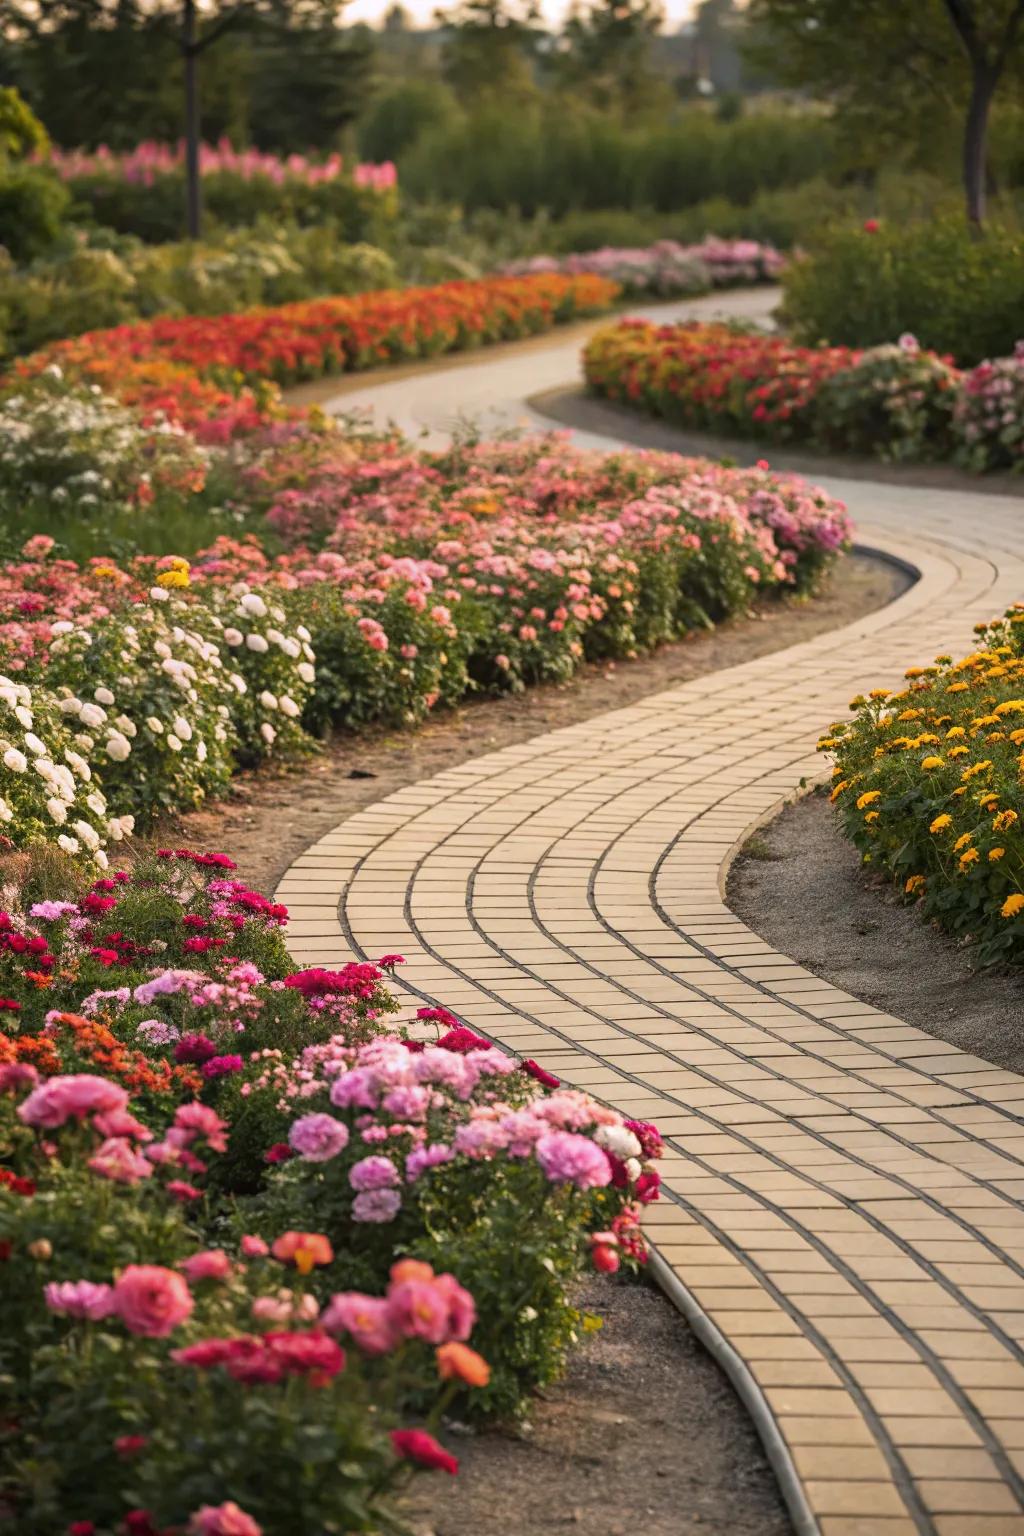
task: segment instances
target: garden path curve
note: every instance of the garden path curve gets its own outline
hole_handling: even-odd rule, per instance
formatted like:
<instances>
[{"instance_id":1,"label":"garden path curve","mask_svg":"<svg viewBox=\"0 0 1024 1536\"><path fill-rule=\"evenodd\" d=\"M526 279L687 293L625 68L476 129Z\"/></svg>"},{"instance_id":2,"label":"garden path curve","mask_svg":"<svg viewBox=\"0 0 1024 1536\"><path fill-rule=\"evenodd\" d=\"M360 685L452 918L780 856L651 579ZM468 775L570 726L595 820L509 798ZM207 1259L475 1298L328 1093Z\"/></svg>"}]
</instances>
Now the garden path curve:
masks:
<instances>
[{"instance_id":1,"label":"garden path curve","mask_svg":"<svg viewBox=\"0 0 1024 1536\"><path fill-rule=\"evenodd\" d=\"M962 1052L830 986L751 933L723 902L723 871L747 832L824 766L813 750L819 728L843 714L852 694L971 643L971 625L1024 595L1024 503L977 492L941 492L825 477L826 487L849 502L861 541L913 565L920 579L892 604L847 627L458 766L367 807L321 839L288 870L277 894L292 908L291 946L304 963L336 964L341 954L405 953L403 1000L441 1002L498 1040L667 1134L665 1197L645 1223L668 1288L732 1375L764 1437L799 1530L827 1536L1024 1536L1024 1079ZM549 348L392 382L356 398L407 428L442 433L459 414L482 412L488 427L531 420L527 396L576 377L578 347L553 338ZM675 309L764 313L771 299L756 291Z\"/></svg>"}]
</instances>

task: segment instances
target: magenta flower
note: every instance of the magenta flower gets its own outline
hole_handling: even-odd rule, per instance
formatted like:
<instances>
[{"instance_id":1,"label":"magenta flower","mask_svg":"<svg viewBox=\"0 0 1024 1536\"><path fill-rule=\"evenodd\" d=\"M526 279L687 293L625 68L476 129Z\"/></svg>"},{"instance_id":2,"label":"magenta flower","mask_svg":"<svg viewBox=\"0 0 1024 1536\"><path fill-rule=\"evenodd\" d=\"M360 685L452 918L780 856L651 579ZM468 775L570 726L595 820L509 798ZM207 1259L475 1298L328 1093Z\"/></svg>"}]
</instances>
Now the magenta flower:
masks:
<instances>
[{"instance_id":1,"label":"magenta flower","mask_svg":"<svg viewBox=\"0 0 1024 1536\"><path fill-rule=\"evenodd\" d=\"M349 1181L353 1189L359 1192L382 1190L397 1185L400 1181L398 1170L390 1159L383 1156L376 1155L364 1158L354 1164L349 1172Z\"/></svg>"},{"instance_id":2,"label":"magenta flower","mask_svg":"<svg viewBox=\"0 0 1024 1536\"><path fill-rule=\"evenodd\" d=\"M114 1309L113 1286L81 1280L46 1284L44 1288L44 1299L49 1310L57 1314L94 1321L110 1316Z\"/></svg>"},{"instance_id":3,"label":"magenta flower","mask_svg":"<svg viewBox=\"0 0 1024 1536\"><path fill-rule=\"evenodd\" d=\"M325 1162L337 1156L349 1142L349 1130L344 1124L330 1115L323 1113L311 1113L295 1121L290 1128L288 1139L293 1150L305 1160L312 1162Z\"/></svg>"},{"instance_id":4,"label":"magenta flower","mask_svg":"<svg viewBox=\"0 0 1024 1536\"><path fill-rule=\"evenodd\" d=\"M585 1136L563 1131L552 1131L541 1137L536 1144L536 1154L539 1165L550 1183L571 1183L579 1190L603 1187L611 1181L612 1171L607 1157L600 1147Z\"/></svg>"}]
</instances>

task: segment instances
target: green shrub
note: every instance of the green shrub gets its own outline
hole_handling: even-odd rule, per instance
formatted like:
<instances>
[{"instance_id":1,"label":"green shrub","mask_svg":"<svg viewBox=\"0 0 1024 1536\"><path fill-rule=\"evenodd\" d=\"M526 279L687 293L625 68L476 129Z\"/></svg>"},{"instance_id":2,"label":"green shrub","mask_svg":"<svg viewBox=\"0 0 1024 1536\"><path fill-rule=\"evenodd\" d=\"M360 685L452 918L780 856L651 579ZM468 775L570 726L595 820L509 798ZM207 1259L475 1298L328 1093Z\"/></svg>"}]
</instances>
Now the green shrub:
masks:
<instances>
[{"instance_id":1,"label":"green shrub","mask_svg":"<svg viewBox=\"0 0 1024 1536\"><path fill-rule=\"evenodd\" d=\"M25 261L42 254L53 247L61 236L70 205L69 193L59 179L45 168L8 160L0 155L0 247L5 248L16 261Z\"/></svg>"},{"instance_id":2,"label":"green shrub","mask_svg":"<svg viewBox=\"0 0 1024 1536\"><path fill-rule=\"evenodd\" d=\"M989 229L980 240L972 236L961 219L951 216L901 227L885 221L856 229L836 227L818 240L810 257L792 264L785 275L784 319L799 341L869 347L911 332L923 347L953 356L960 365L971 365L985 358L1011 353L1024 328L1024 236L1007 227Z\"/></svg>"}]
</instances>

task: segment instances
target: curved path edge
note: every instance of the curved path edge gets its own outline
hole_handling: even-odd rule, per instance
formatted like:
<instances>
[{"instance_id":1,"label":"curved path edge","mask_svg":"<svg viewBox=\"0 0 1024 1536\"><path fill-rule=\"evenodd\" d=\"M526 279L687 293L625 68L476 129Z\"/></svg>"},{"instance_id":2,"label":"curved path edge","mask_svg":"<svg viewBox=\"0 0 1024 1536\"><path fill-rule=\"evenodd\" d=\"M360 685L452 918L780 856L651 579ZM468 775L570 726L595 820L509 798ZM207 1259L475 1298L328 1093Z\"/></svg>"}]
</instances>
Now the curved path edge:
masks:
<instances>
[{"instance_id":1,"label":"curved path edge","mask_svg":"<svg viewBox=\"0 0 1024 1536\"><path fill-rule=\"evenodd\" d=\"M399 948L407 957L402 1003L441 1002L481 1031L632 1115L656 1120L665 1131L664 1200L647 1211L661 1283L729 1372L764 1440L801 1536L1024 1536L1024 1079L955 1049L827 984L757 937L724 905L721 874L748 830L824 769L814 740L855 693L956 647L970 648L972 623L996 613L1024 592L1024 547L1018 499L825 479L850 504L862 541L921 572L917 583L887 606L840 629L462 764L368 806L314 844L287 872L277 894L292 910L293 951L306 964L337 963L340 949L369 958ZM452 404L428 377L370 392L377 410L443 433ZM499 359L457 371L463 398L506 420L531 417ZM545 373L569 366L554 342Z\"/></svg>"}]
</instances>

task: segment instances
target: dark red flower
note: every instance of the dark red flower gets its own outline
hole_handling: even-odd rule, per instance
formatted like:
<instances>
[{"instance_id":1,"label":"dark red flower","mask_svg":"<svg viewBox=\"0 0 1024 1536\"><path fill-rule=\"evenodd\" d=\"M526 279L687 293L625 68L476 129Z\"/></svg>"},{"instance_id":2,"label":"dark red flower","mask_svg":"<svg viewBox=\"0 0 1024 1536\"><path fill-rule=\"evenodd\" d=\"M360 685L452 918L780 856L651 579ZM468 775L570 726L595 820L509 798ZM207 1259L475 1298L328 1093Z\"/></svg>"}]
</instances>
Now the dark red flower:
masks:
<instances>
[{"instance_id":1,"label":"dark red flower","mask_svg":"<svg viewBox=\"0 0 1024 1536\"><path fill-rule=\"evenodd\" d=\"M636 1200L645 1205L653 1202L659 1199L661 1179L660 1174L653 1170L641 1173L634 1187L634 1193Z\"/></svg>"},{"instance_id":2,"label":"dark red flower","mask_svg":"<svg viewBox=\"0 0 1024 1536\"><path fill-rule=\"evenodd\" d=\"M648 1159L656 1159L662 1156L664 1151L664 1142L660 1132L653 1123L637 1120L627 1120L623 1123L637 1138L640 1142L643 1158Z\"/></svg>"},{"instance_id":3,"label":"dark red flower","mask_svg":"<svg viewBox=\"0 0 1024 1536\"><path fill-rule=\"evenodd\" d=\"M546 1087L556 1089L560 1087L560 1080L555 1076L544 1069L535 1061L531 1059L523 1059L520 1065L522 1071Z\"/></svg>"},{"instance_id":4,"label":"dark red flower","mask_svg":"<svg viewBox=\"0 0 1024 1536\"><path fill-rule=\"evenodd\" d=\"M463 1026L457 1026L438 1039L437 1047L459 1054L467 1054L480 1050L488 1050L492 1048L492 1042L476 1034L471 1030Z\"/></svg>"},{"instance_id":5,"label":"dark red flower","mask_svg":"<svg viewBox=\"0 0 1024 1536\"><path fill-rule=\"evenodd\" d=\"M287 1143L279 1142L271 1146L264 1154L264 1161L270 1164L276 1164L286 1161L295 1155L293 1150Z\"/></svg>"},{"instance_id":6,"label":"dark red flower","mask_svg":"<svg viewBox=\"0 0 1024 1536\"><path fill-rule=\"evenodd\" d=\"M411 1460L426 1468L443 1470L454 1476L458 1470L458 1460L444 1449L432 1435L421 1429L391 1430L390 1438L394 1449L399 1458Z\"/></svg>"},{"instance_id":7,"label":"dark red flower","mask_svg":"<svg viewBox=\"0 0 1024 1536\"><path fill-rule=\"evenodd\" d=\"M864 221L863 226L864 233L875 234L879 232L880 226L879 220L874 218L870 218Z\"/></svg>"},{"instance_id":8,"label":"dark red flower","mask_svg":"<svg viewBox=\"0 0 1024 1536\"><path fill-rule=\"evenodd\" d=\"M204 1035L196 1033L182 1036L174 1050L174 1058L177 1063L201 1065L217 1055L217 1049L213 1041Z\"/></svg>"},{"instance_id":9,"label":"dark red flower","mask_svg":"<svg viewBox=\"0 0 1024 1536\"><path fill-rule=\"evenodd\" d=\"M114 1442L114 1449L118 1456L127 1459L139 1454L149 1443L149 1437L141 1434L119 1436Z\"/></svg>"},{"instance_id":10,"label":"dark red flower","mask_svg":"<svg viewBox=\"0 0 1024 1536\"><path fill-rule=\"evenodd\" d=\"M95 1524L91 1520L73 1521L67 1528L67 1536L95 1536L96 1528Z\"/></svg>"},{"instance_id":11,"label":"dark red flower","mask_svg":"<svg viewBox=\"0 0 1024 1536\"><path fill-rule=\"evenodd\" d=\"M231 1074L242 1070L244 1066L243 1058L239 1055L216 1055L204 1062L201 1069L204 1077L211 1079Z\"/></svg>"}]
</instances>

